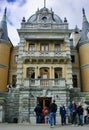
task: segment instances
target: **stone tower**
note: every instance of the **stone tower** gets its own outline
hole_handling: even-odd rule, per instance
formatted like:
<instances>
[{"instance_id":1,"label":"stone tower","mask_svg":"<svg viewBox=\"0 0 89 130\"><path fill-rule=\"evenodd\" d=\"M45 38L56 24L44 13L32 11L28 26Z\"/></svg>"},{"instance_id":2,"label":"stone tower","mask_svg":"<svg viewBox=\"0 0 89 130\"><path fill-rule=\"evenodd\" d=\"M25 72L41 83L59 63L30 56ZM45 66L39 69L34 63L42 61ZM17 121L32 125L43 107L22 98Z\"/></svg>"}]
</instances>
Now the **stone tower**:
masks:
<instances>
[{"instance_id":1,"label":"stone tower","mask_svg":"<svg viewBox=\"0 0 89 130\"><path fill-rule=\"evenodd\" d=\"M6 18L6 9L5 9L3 17L0 23L0 92L5 92L7 87L6 87L8 83L8 74L10 59L10 53L12 45L8 37L7 25Z\"/></svg>"},{"instance_id":2,"label":"stone tower","mask_svg":"<svg viewBox=\"0 0 89 130\"><path fill-rule=\"evenodd\" d=\"M89 24L86 17L84 8L83 11L83 17L82 30L80 40L78 47L79 47L79 54L80 66L81 80L81 88L82 86L81 90L84 92L88 92L89 90Z\"/></svg>"}]
</instances>

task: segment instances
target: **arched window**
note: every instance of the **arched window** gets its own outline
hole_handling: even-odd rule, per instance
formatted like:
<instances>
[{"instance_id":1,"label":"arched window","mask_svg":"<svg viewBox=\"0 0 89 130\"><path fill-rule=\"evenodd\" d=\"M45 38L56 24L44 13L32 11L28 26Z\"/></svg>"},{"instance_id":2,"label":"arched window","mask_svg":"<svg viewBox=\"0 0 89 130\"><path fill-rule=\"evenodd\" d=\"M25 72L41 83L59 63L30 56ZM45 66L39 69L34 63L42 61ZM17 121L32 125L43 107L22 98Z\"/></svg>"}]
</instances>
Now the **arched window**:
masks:
<instances>
[{"instance_id":1,"label":"arched window","mask_svg":"<svg viewBox=\"0 0 89 130\"><path fill-rule=\"evenodd\" d=\"M41 78L45 79L49 79L49 68L45 67L41 68L40 69L40 74Z\"/></svg>"},{"instance_id":2,"label":"arched window","mask_svg":"<svg viewBox=\"0 0 89 130\"><path fill-rule=\"evenodd\" d=\"M34 67L30 67L28 68L27 69L27 78L30 78L35 79L35 68Z\"/></svg>"},{"instance_id":3,"label":"arched window","mask_svg":"<svg viewBox=\"0 0 89 130\"><path fill-rule=\"evenodd\" d=\"M54 73L55 78L59 78L58 79L62 77L62 68L55 68Z\"/></svg>"}]
</instances>

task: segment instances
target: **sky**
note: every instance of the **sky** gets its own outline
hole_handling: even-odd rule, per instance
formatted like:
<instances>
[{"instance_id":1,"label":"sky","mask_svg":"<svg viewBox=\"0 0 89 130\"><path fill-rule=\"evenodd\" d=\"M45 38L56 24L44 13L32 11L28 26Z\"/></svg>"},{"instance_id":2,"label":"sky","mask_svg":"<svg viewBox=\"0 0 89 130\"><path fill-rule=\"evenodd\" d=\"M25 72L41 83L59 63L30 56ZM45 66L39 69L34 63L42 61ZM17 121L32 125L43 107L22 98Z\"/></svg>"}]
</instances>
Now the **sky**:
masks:
<instances>
[{"instance_id":1,"label":"sky","mask_svg":"<svg viewBox=\"0 0 89 130\"><path fill-rule=\"evenodd\" d=\"M31 15L35 14L38 8L40 9L44 7L44 0L0 0L0 21L1 21L4 11L5 7L7 7L7 18L8 34L11 41L14 46L18 45L18 44L20 41L19 35L18 34L17 29L20 29L21 25L22 18L23 18L24 16L27 21ZM86 15L88 22L89 20L89 0L46 0L46 7L53 10L55 14L57 14L63 21L65 16L66 17L69 24L69 28L72 29L74 29L76 25L77 25L80 30L82 27L82 8L86 9L85 10Z\"/></svg>"}]
</instances>

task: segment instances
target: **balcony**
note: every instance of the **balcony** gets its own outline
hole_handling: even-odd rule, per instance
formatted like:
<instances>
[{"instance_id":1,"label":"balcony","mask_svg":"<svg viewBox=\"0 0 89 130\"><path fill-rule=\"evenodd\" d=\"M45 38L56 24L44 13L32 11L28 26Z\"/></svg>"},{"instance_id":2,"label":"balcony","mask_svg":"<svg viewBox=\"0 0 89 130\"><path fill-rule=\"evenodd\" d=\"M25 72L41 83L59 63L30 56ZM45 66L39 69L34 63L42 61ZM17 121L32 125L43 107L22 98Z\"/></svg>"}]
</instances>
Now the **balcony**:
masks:
<instances>
[{"instance_id":1,"label":"balcony","mask_svg":"<svg viewBox=\"0 0 89 130\"><path fill-rule=\"evenodd\" d=\"M26 59L30 60L29 59L35 60L33 59L37 60L42 58L42 59L46 58L45 59L51 58L49 59L56 59L54 58L59 59L70 59L70 54L67 54L66 51L62 51L54 52L56 51L51 52L45 51L46 52L42 51L44 52L40 51L35 52L37 51L32 51L30 52L23 52L21 56L24 60Z\"/></svg>"},{"instance_id":2,"label":"balcony","mask_svg":"<svg viewBox=\"0 0 89 130\"><path fill-rule=\"evenodd\" d=\"M64 78L58 79L32 79L26 78L24 81L24 85L25 87L36 88L45 88L43 87L48 88L55 88L53 87L60 88L65 88L66 86L65 79Z\"/></svg>"},{"instance_id":3,"label":"balcony","mask_svg":"<svg viewBox=\"0 0 89 130\"><path fill-rule=\"evenodd\" d=\"M24 52L22 53L22 57L27 57L28 56L32 57L32 56L36 57L45 56L43 57L49 56L47 57L51 56L49 57L59 56L57 57L62 56L64 57L67 56L66 51L55 52L41 51L36 51L38 52L34 51L29 51L31 52Z\"/></svg>"}]
</instances>

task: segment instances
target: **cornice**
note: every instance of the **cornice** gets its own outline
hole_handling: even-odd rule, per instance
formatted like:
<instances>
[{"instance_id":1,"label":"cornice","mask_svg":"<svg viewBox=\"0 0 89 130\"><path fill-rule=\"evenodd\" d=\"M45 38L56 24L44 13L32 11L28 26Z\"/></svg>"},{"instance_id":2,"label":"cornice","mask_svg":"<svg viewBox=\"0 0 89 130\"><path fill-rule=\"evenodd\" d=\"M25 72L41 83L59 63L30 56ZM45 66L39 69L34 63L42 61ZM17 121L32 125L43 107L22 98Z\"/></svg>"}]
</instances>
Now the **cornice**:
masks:
<instances>
[{"instance_id":1,"label":"cornice","mask_svg":"<svg viewBox=\"0 0 89 130\"><path fill-rule=\"evenodd\" d=\"M89 68L89 64L85 64L79 67L82 69Z\"/></svg>"},{"instance_id":2,"label":"cornice","mask_svg":"<svg viewBox=\"0 0 89 130\"><path fill-rule=\"evenodd\" d=\"M87 41L80 41L79 43L79 47L86 45L89 45L89 40L85 40Z\"/></svg>"}]
</instances>

